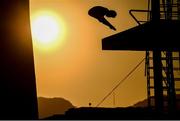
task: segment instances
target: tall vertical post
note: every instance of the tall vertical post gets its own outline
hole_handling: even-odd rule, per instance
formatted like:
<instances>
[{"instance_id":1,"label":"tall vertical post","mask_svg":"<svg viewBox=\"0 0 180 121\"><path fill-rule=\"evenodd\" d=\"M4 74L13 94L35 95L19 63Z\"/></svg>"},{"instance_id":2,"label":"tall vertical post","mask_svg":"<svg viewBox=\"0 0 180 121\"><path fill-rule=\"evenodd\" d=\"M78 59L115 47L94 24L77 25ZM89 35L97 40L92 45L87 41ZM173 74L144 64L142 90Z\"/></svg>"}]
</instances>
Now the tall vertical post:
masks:
<instances>
[{"instance_id":1,"label":"tall vertical post","mask_svg":"<svg viewBox=\"0 0 180 121\"><path fill-rule=\"evenodd\" d=\"M166 6L167 11L166 9L167 18L165 19L170 20L172 19L172 0L166 0L167 5Z\"/></svg>"},{"instance_id":2,"label":"tall vertical post","mask_svg":"<svg viewBox=\"0 0 180 121\"><path fill-rule=\"evenodd\" d=\"M162 75L162 71L161 56L161 51L157 50L158 51L153 51L153 58L154 74L154 86L155 102L155 107L158 112L162 112L163 110L163 102L164 104L163 95L163 90Z\"/></svg>"},{"instance_id":3,"label":"tall vertical post","mask_svg":"<svg viewBox=\"0 0 180 121\"><path fill-rule=\"evenodd\" d=\"M166 61L167 65L167 73L168 89L168 109L170 113L173 113L175 111L176 107L176 97L175 88L174 79L173 64L172 53L171 51L167 51L166 53L167 63ZM167 0L167 18L165 19L170 20L172 20L172 7L173 1L171 0Z\"/></svg>"},{"instance_id":4,"label":"tall vertical post","mask_svg":"<svg viewBox=\"0 0 180 121\"><path fill-rule=\"evenodd\" d=\"M150 65L149 58L150 54L149 51L146 51L146 64L145 62L146 66L145 69L146 67L147 79L147 96L148 102L148 106L151 107L151 94L150 85L151 87L150 82L150 73L149 66L150 68L149 63Z\"/></svg>"},{"instance_id":5,"label":"tall vertical post","mask_svg":"<svg viewBox=\"0 0 180 121\"><path fill-rule=\"evenodd\" d=\"M0 0L0 57L0 113L0 119L38 119L37 99L35 74L34 65L33 51L31 34L30 27L29 1L30 0Z\"/></svg>"},{"instance_id":6,"label":"tall vertical post","mask_svg":"<svg viewBox=\"0 0 180 121\"><path fill-rule=\"evenodd\" d=\"M180 0L177 0L177 4L178 8L177 7L178 11L178 20L180 20Z\"/></svg>"},{"instance_id":7,"label":"tall vertical post","mask_svg":"<svg viewBox=\"0 0 180 121\"><path fill-rule=\"evenodd\" d=\"M168 88L168 109L170 113L174 113L176 109L176 100L175 85L174 80L173 65L172 52L168 51L167 53L166 51L167 65L167 74Z\"/></svg>"},{"instance_id":8,"label":"tall vertical post","mask_svg":"<svg viewBox=\"0 0 180 121\"><path fill-rule=\"evenodd\" d=\"M160 0L151 0L151 11L152 15L151 20L152 22L159 23L160 19Z\"/></svg>"},{"instance_id":9,"label":"tall vertical post","mask_svg":"<svg viewBox=\"0 0 180 121\"><path fill-rule=\"evenodd\" d=\"M153 53L153 58L154 74L154 89L155 93L154 91L155 97L155 107L158 112L162 112L163 110L163 90L162 75L162 71L161 54L161 50L154 50ZM160 20L160 0L152 0L151 6L152 8L151 7L152 14L151 18L154 25L158 27Z\"/></svg>"}]
</instances>

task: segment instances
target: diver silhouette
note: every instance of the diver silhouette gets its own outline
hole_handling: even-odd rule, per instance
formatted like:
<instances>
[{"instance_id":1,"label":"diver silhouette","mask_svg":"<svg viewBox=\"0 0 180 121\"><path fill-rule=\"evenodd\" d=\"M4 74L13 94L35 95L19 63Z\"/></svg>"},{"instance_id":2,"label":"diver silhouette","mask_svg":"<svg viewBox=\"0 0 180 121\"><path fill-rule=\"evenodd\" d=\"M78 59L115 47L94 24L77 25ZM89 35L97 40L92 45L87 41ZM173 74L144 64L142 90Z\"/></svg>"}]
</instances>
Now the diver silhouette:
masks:
<instances>
[{"instance_id":1,"label":"diver silhouette","mask_svg":"<svg viewBox=\"0 0 180 121\"><path fill-rule=\"evenodd\" d=\"M111 29L116 30L116 28L107 21L104 16L109 17L115 18L117 14L114 10L110 10L104 7L100 6L96 6L92 8L88 11L88 13L90 16L95 18L99 20L98 21L106 25Z\"/></svg>"}]
</instances>

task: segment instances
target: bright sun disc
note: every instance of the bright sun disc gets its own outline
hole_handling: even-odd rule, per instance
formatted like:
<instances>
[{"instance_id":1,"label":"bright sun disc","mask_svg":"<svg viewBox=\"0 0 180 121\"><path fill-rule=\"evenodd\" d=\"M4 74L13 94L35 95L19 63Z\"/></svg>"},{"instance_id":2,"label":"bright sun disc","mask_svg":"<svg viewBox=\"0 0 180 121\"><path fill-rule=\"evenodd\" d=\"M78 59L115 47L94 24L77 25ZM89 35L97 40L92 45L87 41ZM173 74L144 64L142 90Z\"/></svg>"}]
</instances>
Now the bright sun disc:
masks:
<instances>
[{"instance_id":1,"label":"bright sun disc","mask_svg":"<svg viewBox=\"0 0 180 121\"><path fill-rule=\"evenodd\" d=\"M32 25L31 23L32 31L32 35L34 42L35 46L40 49L43 50L47 50L49 51L53 49L57 48L57 47L63 39L64 38L65 30L63 23L57 15L53 13L47 12L40 12L38 13L32 17Z\"/></svg>"}]
</instances>

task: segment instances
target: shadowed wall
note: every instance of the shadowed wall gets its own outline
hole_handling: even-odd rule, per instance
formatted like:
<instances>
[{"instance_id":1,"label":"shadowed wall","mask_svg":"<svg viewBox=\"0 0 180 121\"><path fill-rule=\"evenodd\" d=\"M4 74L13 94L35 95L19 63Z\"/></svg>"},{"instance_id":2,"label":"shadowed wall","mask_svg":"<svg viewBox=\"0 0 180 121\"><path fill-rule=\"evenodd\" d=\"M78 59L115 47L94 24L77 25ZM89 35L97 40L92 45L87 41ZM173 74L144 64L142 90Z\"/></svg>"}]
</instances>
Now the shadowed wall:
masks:
<instances>
[{"instance_id":1,"label":"shadowed wall","mask_svg":"<svg viewBox=\"0 0 180 121\"><path fill-rule=\"evenodd\" d=\"M0 99L0 119L38 119L37 102L36 87L35 76L34 65L33 52L31 34L30 27L29 4L29 0L1 0L0 3L0 50L1 54L0 63Z\"/></svg>"}]
</instances>

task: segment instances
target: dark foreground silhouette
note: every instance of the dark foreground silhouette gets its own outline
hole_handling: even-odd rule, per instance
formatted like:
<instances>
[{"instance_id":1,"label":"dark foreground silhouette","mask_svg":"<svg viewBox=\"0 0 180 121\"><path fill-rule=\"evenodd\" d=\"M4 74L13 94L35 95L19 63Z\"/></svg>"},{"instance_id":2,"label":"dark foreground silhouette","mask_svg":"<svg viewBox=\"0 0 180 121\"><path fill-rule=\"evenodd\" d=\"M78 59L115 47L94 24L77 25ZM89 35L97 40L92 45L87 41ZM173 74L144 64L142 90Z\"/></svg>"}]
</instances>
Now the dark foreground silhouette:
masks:
<instances>
[{"instance_id":1,"label":"dark foreground silhouette","mask_svg":"<svg viewBox=\"0 0 180 121\"><path fill-rule=\"evenodd\" d=\"M130 119L128 120L135 119L180 119L179 115L180 113L180 111L177 111L172 114L166 113L159 113L150 108L136 108L132 107L122 108L98 108L86 107L83 107L79 108L73 108L69 110L64 114L66 115L55 115L51 117L45 119L51 120L55 119L82 119L86 120L91 119L103 119L101 120L110 119Z\"/></svg>"},{"instance_id":2,"label":"dark foreground silhouette","mask_svg":"<svg viewBox=\"0 0 180 121\"><path fill-rule=\"evenodd\" d=\"M76 108L72 108L66 111L64 115L62 114L57 114L50 117L44 118L47 119L180 119L180 115L179 117L180 111L180 94L177 94L177 108L176 112L173 112L173 114L167 113L167 109L163 109L166 111L163 113L159 113L152 108L154 107L148 108L147 107L147 99L140 101L134 104L133 106L124 108L119 107L115 108L104 108L86 107ZM167 98L165 95L165 100L167 100ZM154 101L152 105L153 107L154 105ZM166 106L165 106L166 108L168 107ZM152 98L154 98L153 96Z\"/></svg>"},{"instance_id":3,"label":"dark foreground silhouette","mask_svg":"<svg viewBox=\"0 0 180 121\"><path fill-rule=\"evenodd\" d=\"M34 59L32 41L30 26L30 17L29 0L0 0L0 39L0 50L1 54L0 65L0 97L1 95L0 104L0 119L4 119L8 120L12 119L17 120L24 119L38 119L37 95L36 87L36 83L34 63Z\"/></svg>"}]
</instances>

